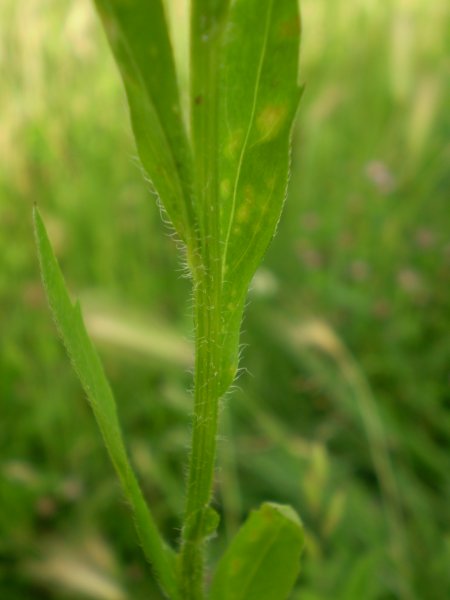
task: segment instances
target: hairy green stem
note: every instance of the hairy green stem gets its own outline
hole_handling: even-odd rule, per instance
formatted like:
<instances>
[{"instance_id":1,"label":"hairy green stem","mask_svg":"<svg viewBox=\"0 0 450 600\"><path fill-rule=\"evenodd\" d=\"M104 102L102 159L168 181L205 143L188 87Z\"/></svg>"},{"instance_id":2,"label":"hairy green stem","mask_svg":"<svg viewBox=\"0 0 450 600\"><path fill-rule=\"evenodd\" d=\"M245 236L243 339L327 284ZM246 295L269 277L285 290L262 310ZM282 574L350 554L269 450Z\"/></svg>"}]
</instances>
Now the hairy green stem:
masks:
<instances>
[{"instance_id":1,"label":"hairy green stem","mask_svg":"<svg viewBox=\"0 0 450 600\"><path fill-rule=\"evenodd\" d=\"M194 272L195 287L194 291L196 340L195 397L191 453L188 477L186 506L180 562L180 577L182 597L186 600L201 600L204 596L204 548L211 516L210 505L214 474L220 391L221 303L222 269L219 222L217 145L218 139L218 89L219 55L221 40L221 28L228 1L193 0L191 16L191 124L194 158L197 201L200 209L201 266Z\"/></svg>"},{"instance_id":2,"label":"hairy green stem","mask_svg":"<svg viewBox=\"0 0 450 600\"><path fill-rule=\"evenodd\" d=\"M188 482L186 509L181 558L181 573L182 597L187 600L200 600L203 596L204 546L211 514L209 508L214 474L219 400L217 378L217 340L219 335L217 314L215 310L209 310L212 290L210 286L199 284L196 295L197 309L196 326L197 330L196 339L195 400L192 440L192 444Z\"/></svg>"}]
</instances>

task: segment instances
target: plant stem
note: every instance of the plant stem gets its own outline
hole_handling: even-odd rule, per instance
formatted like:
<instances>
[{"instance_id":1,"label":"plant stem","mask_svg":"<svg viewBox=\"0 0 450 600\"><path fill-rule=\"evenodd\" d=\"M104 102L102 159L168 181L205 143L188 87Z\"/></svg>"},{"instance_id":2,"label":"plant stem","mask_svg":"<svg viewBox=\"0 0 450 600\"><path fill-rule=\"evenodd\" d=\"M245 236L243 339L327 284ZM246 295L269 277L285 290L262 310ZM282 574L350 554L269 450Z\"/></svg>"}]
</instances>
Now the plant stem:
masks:
<instances>
[{"instance_id":1,"label":"plant stem","mask_svg":"<svg viewBox=\"0 0 450 600\"><path fill-rule=\"evenodd\" d=\"M220 241L217 152L218 128L217 124L219 56L223 18L229 0L213 3L206 0L193 0L191 12L191 127L194 156L196 188L201 246L201 266L196 268L194 274L194 291L196 340L195 399L190 463L188 477L186 508L180 562L180 577L183 600L199 600L203 599L204 545L211 513L209 508L214 476L219 399L222 392L220 388L221 306L222 268Z\"/></svg>"},{"instance_id":2,"label":"plant stem","mask_svg":"<svg viewBox=\"0 0 450 600\"><path fill-rule=\"evenodd\" d=\"M217 340L219 333L216 309L209 310L212 290L210 286L200 284L196 291L197 314L196 319L196 357L195 380L195 401L190 466L188 480L187 498L181 557L181 571L182 597L186 600L199 600L203 598L204 544L210 515L209 510L215 463L219 397L217 378Z\"/></svg>"}]
</instances>

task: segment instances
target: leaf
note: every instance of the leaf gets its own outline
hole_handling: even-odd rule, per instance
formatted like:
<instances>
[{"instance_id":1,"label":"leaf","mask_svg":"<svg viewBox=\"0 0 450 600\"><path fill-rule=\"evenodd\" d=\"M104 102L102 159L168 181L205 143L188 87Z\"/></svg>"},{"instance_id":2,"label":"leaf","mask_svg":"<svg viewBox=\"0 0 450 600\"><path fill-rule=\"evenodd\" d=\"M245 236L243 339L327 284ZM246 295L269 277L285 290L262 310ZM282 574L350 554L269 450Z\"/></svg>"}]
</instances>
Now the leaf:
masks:
<instances>
[{"instance_id":1,"label":"leaf","mask_svg":"<svg viewBox=\"0 0 450 600\"><path fill-rule=\"evenodd\" d=\"M299 100L298 69L300 26L297 0L236 0L231 6L225 40L220 95L219 116L220 232L222 255L222 289L224 344L226 351L224 370L234 373L236 368L239 330L243 307L249 283L276 230L286 194L289 168L291 131Z\"/></svg>"},{"instance_id":2,"label":"leaf","mask_svg":"<svg viewBox=\"0 0 450 600\"><path fill-rule=\"evenodd\" d=\"M219 78L221 69L222 41L230 0L191 0L191 41L190 56L191 132L194 155L197 211L203 248L202 257L206 269L215 275L220 267L219 210L218 183L218 132ZM217 285L221 283L220 276Z\"/></svg>"},{"instance_id":3,"label":"leaf","mask_svg":"<svg viewBox=\"0 0 450 600\"><path fill-rule=\"evenodd\" d=\"M300 564L300 557L304 542L303 530L300 520L291 507L278 505L273 503L264 503L259 510L253 512L237 534L219 562L211 587L210 600L285 600L292 588L298 575Z\"/></svg>"},{"instance_id":4,"label":"leaf","mask_svg":"<svg viewBox=\"0 0 450 600\"><path fill-rule=\"evenodd\" d=\"M172 598L177 598L174 567L174 561L171 550L166 546L159 533L151 513L144 499L138 482L130 465L123 440L113 395L97 353L86 331L79 304L72 304L66 289L65 283L51 247L43 222L37 209L34 209L34 226L42 276L49 304L62 339L93 410L107 450L118 475L125 495L133 510L137 529L145 554L152 564L163 589Z\"/></svg>"},{"instance_id":5,"label":"leaf","mask_svg":"<svg viewBox=\"0 0 450 600\"><path fill-rule=\"evenodd\" d=\"M94 0L121 74L127 95L132 125L140 158L176 230L184 242L195 241L195 220L192 196L192 156L182 119L176 74L164 8L161 0Z\"/></svg>"}]
</instances>

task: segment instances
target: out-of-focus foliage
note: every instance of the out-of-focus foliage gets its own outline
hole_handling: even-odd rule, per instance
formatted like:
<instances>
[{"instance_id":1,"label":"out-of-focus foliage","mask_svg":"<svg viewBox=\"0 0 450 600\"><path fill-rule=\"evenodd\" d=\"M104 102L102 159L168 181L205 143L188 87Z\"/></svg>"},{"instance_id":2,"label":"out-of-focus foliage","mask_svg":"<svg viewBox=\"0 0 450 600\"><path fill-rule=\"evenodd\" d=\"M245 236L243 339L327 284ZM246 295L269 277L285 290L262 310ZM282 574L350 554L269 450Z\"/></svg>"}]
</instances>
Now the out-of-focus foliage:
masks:
<instances>
[{"instance_id":1,"label":"out-of-focus foliage","mask_svg":"<svg viewBox=\"0 0 450 600\"><path fill-rule=\"evenodd\" d=\"M303 78L307 82L295 139L290 193L278 234L255 281L245 323L242 374L235 392L225 402L216 497L225 532L231 535L250 509L264 499L291 503L303 517L306 530L305 566L294 599L441 599L450 593L449 476L450 417L448 408L450 219L447 205L449 116L445 108L445 56L449 51L447 1L414 0L303 0ZM190 335L189 282L184 281L174 242L163 231L157 210L139 171L132 143L124 96L93 9L87 0L4 0L0 5L0 196L0 316L2 336L0 355L0 597L12 600L27 598L160 598L148 578L112 472L82 394L66 360L44 302L32 236L31 213L33 202L39 203L70 287L83 297L89 327L98 341L130 440L131 455L168 536L179 536L174 527L182 510L183 458L189 435ZM184 4L169 0L179 56L183 58L184 32L177 27Z\"/></svg>"}]
</instances>

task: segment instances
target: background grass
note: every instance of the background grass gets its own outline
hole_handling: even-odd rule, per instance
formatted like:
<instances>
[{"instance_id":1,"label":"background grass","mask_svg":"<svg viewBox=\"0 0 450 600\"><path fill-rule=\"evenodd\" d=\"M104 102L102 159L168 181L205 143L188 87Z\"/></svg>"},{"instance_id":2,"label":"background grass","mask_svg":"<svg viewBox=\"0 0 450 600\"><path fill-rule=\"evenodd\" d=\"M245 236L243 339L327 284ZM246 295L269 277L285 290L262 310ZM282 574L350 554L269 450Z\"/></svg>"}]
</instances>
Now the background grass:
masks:
<instances>
[{"instance_id":1,"label":"background grass","mask_svg":"<svg viewBox=\"0 0 450 600\"><path fill-rule=\"evenodd\" d=\"M303 517L308 535L304 569L293 599L444 599L450 594L449 472L450 242L448 143L450 121L445 102L449 16L446 0L304 0L303 78L307 85L296 129L290 192L278 235L254 281L244 327L243 372L223 411L216 498L222 516L221 537L212 544L216 554L250 509L265 499L292 503ZM43 297L31 227L31 204L39 203L70 287L83 299L86 315L112 380L133 460L144 482L145 491L168 536L176 540L181 511L186 449L189 441L191 338L190 292L174 244L163 225L137 164L119 78L88 0L3 0L0 6L0 318L2 342L0 352L0 597L5 600L82 598L121 599L159 598L136 543L134 531L83 395L61 347ZM172 0L174 19L179 19L184 6Z\"/></svg>"}]
</instances>

